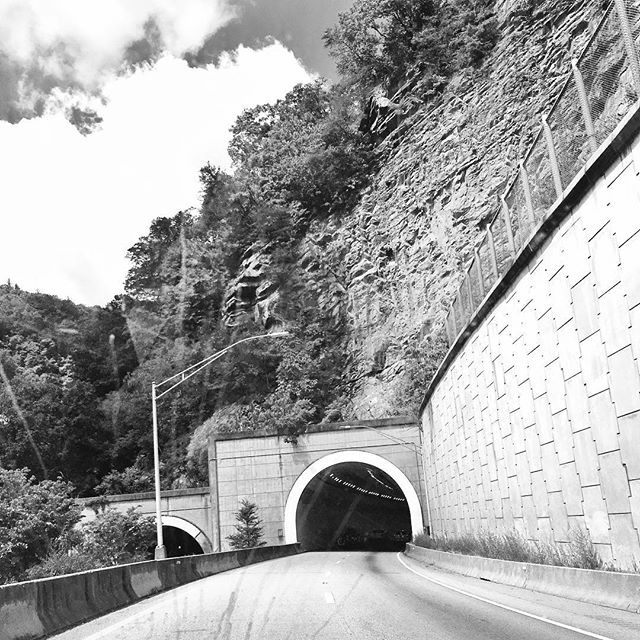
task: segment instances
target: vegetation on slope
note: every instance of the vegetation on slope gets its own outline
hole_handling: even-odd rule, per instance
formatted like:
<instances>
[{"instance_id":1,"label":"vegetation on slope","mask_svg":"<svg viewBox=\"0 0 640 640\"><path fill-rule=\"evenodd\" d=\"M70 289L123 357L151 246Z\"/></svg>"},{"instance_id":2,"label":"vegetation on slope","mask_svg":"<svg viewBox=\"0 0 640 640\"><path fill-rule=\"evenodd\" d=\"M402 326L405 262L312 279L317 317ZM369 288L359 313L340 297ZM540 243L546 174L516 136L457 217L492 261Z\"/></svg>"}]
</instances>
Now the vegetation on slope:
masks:
<instances>
[{"instance_id":1,"label":"vegetation on slope","mask_svg":"<svg viewBox=\"0 0 640 640\"><path fill-rule=\"evenodd\" d=\"M327 252L320 225L337 224L349 216L381 159L363 118L371 91L391 93L409 77L420 100L441 89L449 76L465 66L478 65L498 38L490 1L357 0L324 37L344 77L333 87L320 81L296 87L280 101L246 110L236 121L229 150L234 163L233 176L208 165L201 169L202 199L201 208L154 220L145 236L128 250L131 264L122 295L105 309L89 309L45 295L26 293L11 285L0 286L0 466L10 469L28 468L39 479L65 477L80 495L151 489L150 386L236 340L265 332L265 321L254 312L259 298L248 300L243 312L229 319L229 300L248 256L260 262L264 287L260 294L270 305L267 327L285 325L292 338L244 344L159 402L164 486L176 487L206 484L206 435L212 430L274 429L293 440L311 422L341 419L355 380L348 353L347 298L340 252ZM407 402L415 405L418 388L433 368L432 345L413 369L415 389L407 391Z\"/></svg>"},{"instance_id":2,"label":"vegetation on slope","mask_svg":"<svg viewBox=\"0 0 640 640\"><path fill-rule=\"evenodd\" d=\"M600 569L614 570L613 566L605 565L585 529L572 529L569 534L569 541L561 545L529 540L516 530L499 533L484 531L448 536L437 536L431 537L423 533L415 537L414 544L425 548L454 553L511 561L570 567L595 570Z\"/></svg>"},{"instance_id":3,"label":"vegetation on slope","mask_svg":"<svg viewBox=\"0 0 640 640\"><path fill-rule=\"evenodd\" d=\"M39 482L24 469L10 471L0 468L0 583L55 575L146 559L154 541L155 527L153 518L142 516L132 509L125 513L108 510L101 511L94 520L79 527L81 509L74 498L72 484L59 480L46 480Z\"/></svg>"}]
</instances>

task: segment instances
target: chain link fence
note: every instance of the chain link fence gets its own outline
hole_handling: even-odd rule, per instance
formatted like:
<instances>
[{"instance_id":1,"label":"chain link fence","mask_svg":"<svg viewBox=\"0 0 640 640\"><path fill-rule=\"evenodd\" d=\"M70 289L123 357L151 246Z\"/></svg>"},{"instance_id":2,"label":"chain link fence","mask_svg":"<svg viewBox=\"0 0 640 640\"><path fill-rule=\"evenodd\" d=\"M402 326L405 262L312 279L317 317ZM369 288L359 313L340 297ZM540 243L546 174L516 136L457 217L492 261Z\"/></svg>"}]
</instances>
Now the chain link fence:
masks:
<instances>
[{"instance_id":1,"label":"chain link fence","mask_svg":"<svg viewBox=\"0 0 640 640\"><path fill-rule=\"evenodd\" d=\"M573 61L566 80L527 153L519 164L519 171L510 184L481 242L474 252L474 258L465 273L459 290L446 319L445 328L450 346L462 333L487 294L510 268L518 252L530 239L553 205L561 199L587 161L603 145L640 98L640 0L614 0L608 7L580 57Z\"/></svg>"}]
</instances>

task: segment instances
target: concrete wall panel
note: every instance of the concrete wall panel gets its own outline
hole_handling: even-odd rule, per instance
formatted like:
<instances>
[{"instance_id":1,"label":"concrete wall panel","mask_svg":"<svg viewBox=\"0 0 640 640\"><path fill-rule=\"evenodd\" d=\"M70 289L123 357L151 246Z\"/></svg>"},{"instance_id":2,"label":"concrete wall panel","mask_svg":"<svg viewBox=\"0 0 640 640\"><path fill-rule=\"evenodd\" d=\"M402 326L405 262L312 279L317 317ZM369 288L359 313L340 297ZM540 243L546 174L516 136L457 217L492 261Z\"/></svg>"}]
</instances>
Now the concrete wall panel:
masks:
<instances>
[{"instance_id":1,"label":"concrete wall panel","mask_svg":"<svg viewBox=\"0 0 640 640\"><path fill-rule=\"evenodd\" d=\"M296 444L285 442L283 437L244 434L238 439L219 439L215 444L218 473L218 481L220 542L222 550L230 548L226 537L234 532L235 516L241 499L245 497L256 503L263 521L264 537L268 544L277 544L285 539L285 509L289 493L300 475L317 460L336 452L353 450L376 454L398 467L407 478L417 494L423 510L425 502L423 470L419 449L421 443L419 430L414 422L397 420L381 421L362 429L358 424L332 427L328 425L321 430L309 432L301 436ZM447 455L455 455L458 466L468 466L478 442L473 437L477 429L471 425L454 446L446 445ZM479 392L472 393L467 382L465 412L480 412ZM470 499L465 512L473 511L474 501ZM480 514L480 503L476 497L476 511ZM508 497L508 487L505 481L504 492ZM473 491L467 486L466 491L470 497ZM412 446L418 447L418 452L412 450ZM423 511L423 521L428 520Z\"/></svg>"},{"instance_id":2,"label":"concrete wall panel","mask_svg":"<svg viewBox=\"0 0 640 640\"><path fill-rule=\"evenodd\" d=\"M441 534L479 529L477 522L494 524L495 530L516 526L532 539L566 544L572 527L587 527L603 558L627 566L640 559L640 138L636 137L602 176L584 189L581 201L548 236L451 359L429 394L422 418L425 430L425 451L434 531ZM463 515L471 502L475 506L473 522ZM464 447L469 431L474 433L472 447ZM483 402L469 400L469 389Z\"/></svg>"}]
</instances>

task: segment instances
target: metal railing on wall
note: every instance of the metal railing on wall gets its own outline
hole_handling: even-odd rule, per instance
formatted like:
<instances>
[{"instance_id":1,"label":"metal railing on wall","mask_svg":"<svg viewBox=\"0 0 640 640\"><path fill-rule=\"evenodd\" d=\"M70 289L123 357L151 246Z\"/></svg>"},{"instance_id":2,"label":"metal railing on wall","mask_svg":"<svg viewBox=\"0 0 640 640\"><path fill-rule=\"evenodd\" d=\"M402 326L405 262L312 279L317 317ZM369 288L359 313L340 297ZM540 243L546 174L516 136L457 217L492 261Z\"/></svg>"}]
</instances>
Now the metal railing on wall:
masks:
<instances>
[{"instance_id":1,"label":"metal railing on wall","mask_svg":"<svg viewBox=\"0 0 640 640\"><path fill-rule=\"evenodd\" d=\"M539 226L552 206L560 199L573 179L640 98L640 0L613 0L579 58L573 60L565 82L549 113L543 116L540 129L526 154L518 163L519 168L509 185L465 273L460 287L446 318L445 329L450 347L464 330L487 294L510 268L519 252Z\"/></svg>"}]
</instances>

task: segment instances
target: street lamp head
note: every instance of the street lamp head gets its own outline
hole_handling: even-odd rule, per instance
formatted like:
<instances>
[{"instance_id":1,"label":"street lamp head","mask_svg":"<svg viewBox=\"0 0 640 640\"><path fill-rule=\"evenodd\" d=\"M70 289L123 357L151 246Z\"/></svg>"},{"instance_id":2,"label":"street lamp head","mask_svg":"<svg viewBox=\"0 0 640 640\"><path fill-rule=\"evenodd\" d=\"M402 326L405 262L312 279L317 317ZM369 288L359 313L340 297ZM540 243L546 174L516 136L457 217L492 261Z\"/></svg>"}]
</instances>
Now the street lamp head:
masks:
<instances>
[{"instance_id":1,"label":"street lamp head","mask_svg":"<svg viewBox=\"0 0 640 640\"><path fill-rule=\"evenodd\" d=\"M277 332L264 334L264 337L288 337L292 335L289 331L281 331Z\"/></svg>"}]
</instances>

